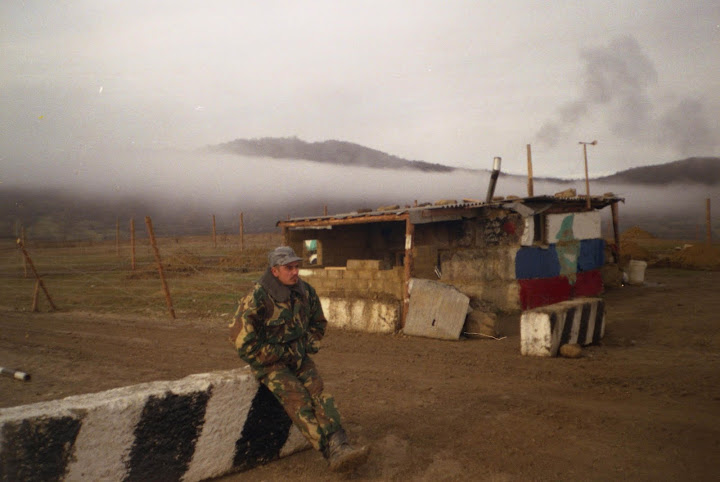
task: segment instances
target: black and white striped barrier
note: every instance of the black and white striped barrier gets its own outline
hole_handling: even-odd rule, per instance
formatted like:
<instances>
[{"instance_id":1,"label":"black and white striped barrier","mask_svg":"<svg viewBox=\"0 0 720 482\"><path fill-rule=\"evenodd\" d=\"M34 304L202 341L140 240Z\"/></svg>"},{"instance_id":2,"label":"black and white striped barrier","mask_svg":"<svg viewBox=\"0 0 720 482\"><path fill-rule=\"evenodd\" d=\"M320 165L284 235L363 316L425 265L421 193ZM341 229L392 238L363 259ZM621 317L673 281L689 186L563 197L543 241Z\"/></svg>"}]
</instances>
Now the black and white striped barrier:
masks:
<instances>
[{"instance_id":1,"label":"black and white striped barrier","mask_svg":"<svg viewBox=\"0 0 720 482\"><path fill-rule=\"evenodd\" d=\"M560 347L564 344L578 344L584 346L599 342L604 335L605 323L605 305L604 300L597 298L578 298L525 311L521 317L521 351L522 355L542 356L549 357L557 355Z\"/></svg>"},{"instance_id":2,"label":"black and white striped barrier","mask_svg":"<svg viewBox=\"0 0 720 482\"><path fill-rule=\"evenodd\" d=\"M71 481L82 480L125 481L197 481L251 468L310 447L271 393L254 379L246 367L235 370L194 375L175 381L153 382L96 393L70 397L60 400L0 409L0 481L51 480Z\"/></svg>"}]
</instances>

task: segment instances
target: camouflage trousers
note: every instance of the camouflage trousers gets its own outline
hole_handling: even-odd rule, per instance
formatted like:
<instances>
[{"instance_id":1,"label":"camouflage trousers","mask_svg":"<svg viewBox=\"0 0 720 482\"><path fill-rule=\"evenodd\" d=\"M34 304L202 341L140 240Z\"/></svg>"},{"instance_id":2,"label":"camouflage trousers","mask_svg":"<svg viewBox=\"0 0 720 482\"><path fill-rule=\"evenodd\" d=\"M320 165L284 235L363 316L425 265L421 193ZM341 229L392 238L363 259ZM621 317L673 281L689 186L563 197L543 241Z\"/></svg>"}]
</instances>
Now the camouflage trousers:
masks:
<instances>
[{"instance_id":1,"label":"camouflage trousers","mask_svg":"<svg viewBox=\"0 0 720 482\"><path fill-rule=\"evenodd\" d=\"M332 396L323 392L324 386L315 364L309 357L305 357L298 368L279 365L271 370L264 376L259 379L273 394L283 407L293 422L316 450L323 451L327 445L328 436L341 429L341 423L340 416Z\"/></svg>"}]
</instances>

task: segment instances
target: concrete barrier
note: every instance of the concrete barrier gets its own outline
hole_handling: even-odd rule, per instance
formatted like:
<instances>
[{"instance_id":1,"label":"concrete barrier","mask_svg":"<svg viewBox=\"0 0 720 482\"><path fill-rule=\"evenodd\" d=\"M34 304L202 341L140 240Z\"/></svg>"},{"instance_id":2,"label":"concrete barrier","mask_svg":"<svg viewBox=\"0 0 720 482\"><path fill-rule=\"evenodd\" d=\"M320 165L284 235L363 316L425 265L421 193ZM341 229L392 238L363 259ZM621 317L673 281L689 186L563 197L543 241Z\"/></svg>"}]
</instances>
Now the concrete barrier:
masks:
<instances>
[{"instance_id":1,"label":"concrete barrier","mask_svg":"<svg viewBox=\"0 0 720 482\"><path fill-rule=\"evenodd\" d=\"M323 311L330 325L342 329L375 333L393 333L400 327L401 301L386 301L369 299L319 296Z\"/></svg>"},{"instance_id":2,"label":"concrete barrier","mask_svg":"<svg viewBox=\"0 0 720 482\"><path fill-rule=\"evenodd\" d=\"M67 481L83 480L124 481L140 480L197 481L251 468L309 447L307 442L266 387L260 385L246 367L234 370L193 375L180 380L152 382L53 401L0 409L0 481L54 480Z\"/></svg>"},{"instance_id":3,"label":"concrete barrier","mask_svg":"<svg viewBox=\"0 0 720 482\"><path fill-rule=\"evenodd\" d=\"M521 351L522 355L544 356L548 357L557 355L560 346L564 344L572 344L587 345L599 342L604 335L605 321L605 309L604 300L597 298L578 298L525 311L521 317Z\"/></svg>"}]
</instances>

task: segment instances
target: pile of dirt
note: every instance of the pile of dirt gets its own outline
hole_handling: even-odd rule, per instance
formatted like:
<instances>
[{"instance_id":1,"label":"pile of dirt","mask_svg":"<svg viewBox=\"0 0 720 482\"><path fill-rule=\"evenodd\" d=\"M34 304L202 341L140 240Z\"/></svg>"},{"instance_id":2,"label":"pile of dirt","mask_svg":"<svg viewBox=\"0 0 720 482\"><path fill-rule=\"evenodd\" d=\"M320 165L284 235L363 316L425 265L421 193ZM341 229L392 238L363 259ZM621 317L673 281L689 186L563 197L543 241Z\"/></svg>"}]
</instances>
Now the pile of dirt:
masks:
<instances>
[{"instance_id":1,"label":"pile of dirt","mask_svg":"<svg viewBox=\"0 0 720 482\"><path fill-rule=\"evenodd\" d=\"M650 252L634 241L621 239L620 248L620 265L624 266L626 264L632 259L637 260L648 261L652 258Z\"/></svg>"},{"instance_id":2,"label":"pile of dirt","mask_svg":"<svg viewBox=\"0 0 720 482\"><path fill-rule=\"evenodd\" d=\"M703 245L692 245L684 248L670 255L669 260L670 266L678 268L688 269L711 270L715 271L720 269L720 247Z\"/></svg>"},{"instance_id":3,"label":"pile of dirt","mask_svg":"<svg viewBox=\"0 0 720 482\"><path fill-rule=\"evenodd\" d=\"M656 237L649 232L642 229L637 226L634 226L621 233L620 237L621 241L625 240L638 239L652 239Z\"/></svg>"}]
</instances>

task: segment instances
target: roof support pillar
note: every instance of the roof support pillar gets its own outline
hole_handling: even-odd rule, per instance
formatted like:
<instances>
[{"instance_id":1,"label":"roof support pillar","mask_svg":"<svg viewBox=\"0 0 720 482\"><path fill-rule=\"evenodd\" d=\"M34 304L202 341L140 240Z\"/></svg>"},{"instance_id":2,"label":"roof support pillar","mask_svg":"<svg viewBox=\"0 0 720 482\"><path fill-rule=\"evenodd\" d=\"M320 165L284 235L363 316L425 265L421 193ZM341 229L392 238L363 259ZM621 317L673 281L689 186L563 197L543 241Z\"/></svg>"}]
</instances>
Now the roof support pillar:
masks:
<instances>
[{"instance_id":1,"label":"roof support pillar","mask_svg":"<svg viewBox=\"0 0 720 482\"><path fill-rule=\"evenodd\" d=\"M614 241L616 248L617 263L620 263L620 257L621 253L620 248L619 218L618 210L618 201L616 201L611 204L612 221L613 227Z\"/></svg>"},{"instance_id":2,"label":"roof support pillar","mask_svg":"<svg viewBox=\"0 0 720 482\"><path fill-rule=\"evenodd\" d=\"M408 215L405 220L406 224L405 246L404 267L404 280L403 303L401 325L400 329L404 328L409 308L410 298L410 282L413 271L414 260L413 253L414 241L415 225L410 220Z\"/></svg>"}]
</instances>

